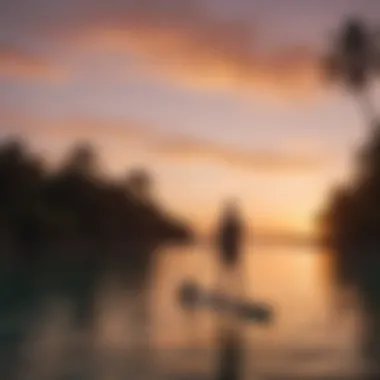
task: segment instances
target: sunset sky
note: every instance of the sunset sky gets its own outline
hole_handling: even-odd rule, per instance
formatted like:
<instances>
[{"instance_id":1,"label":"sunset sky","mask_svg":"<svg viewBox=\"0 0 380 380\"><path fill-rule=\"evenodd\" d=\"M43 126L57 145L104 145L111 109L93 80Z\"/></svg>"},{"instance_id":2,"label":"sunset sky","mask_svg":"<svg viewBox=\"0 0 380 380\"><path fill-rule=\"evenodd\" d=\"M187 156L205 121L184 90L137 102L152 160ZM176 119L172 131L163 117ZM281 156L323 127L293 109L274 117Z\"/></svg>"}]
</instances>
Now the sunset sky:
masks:
<instances>
[{"instance_id":1,"label":"sunset sky","mask_svg":"<svg viewBox=\"0 0 380 380\"><path fill-rule=\"evenodd\" d=\"M311 232L314 212L320 208L330 188L349 173L353 149L363 138L365 131L363 120L354 100L341 88L327 85L321 80L318 66L321 55L327 48L331 35L349 15L358 14L380 25L380 1L374 0L74 0L1 0L0 5L0 108L2 137L25 135L32 147L54 162L76 140L91 140L104 159L104 169L115 175L122 175L129 167L145 166L153 173L158 197L168 209L196 224L200 230L206 230L213 224L223 200L231 196L240 199L245 214L253 228L302 234Z\"/></svg>"}]
</instances>

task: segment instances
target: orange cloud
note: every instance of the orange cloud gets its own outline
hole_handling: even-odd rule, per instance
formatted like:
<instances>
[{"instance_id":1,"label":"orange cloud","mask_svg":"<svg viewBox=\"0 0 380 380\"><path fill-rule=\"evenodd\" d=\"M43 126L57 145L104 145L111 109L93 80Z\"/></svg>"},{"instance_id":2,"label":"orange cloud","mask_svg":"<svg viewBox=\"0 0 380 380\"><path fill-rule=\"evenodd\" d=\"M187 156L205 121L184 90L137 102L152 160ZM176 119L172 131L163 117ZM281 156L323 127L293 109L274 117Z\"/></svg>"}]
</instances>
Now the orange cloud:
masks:
<instances>
[{"instance_id":1,"label":"orange cloud","mask_svg":"<svg viewBox=\"0 0 380 380\"><path fill-rule=\"evenodd\" d=\"M35 55L14 48L10 46L0 45L0 77L22 79L46 79L50 81L60 81L66 77L66 72L62 69L47 61Z\"/></svg>"},{"instance_id":2,"label":"orange cloud","mask_svg":"<svg viewBox=\"0 0 380 380\"><path fill-rule=\"evenodd\" d=\"M306 173L321 169L325 166L325 161L322 157L314 156L314 157L302 155L292 154L282 152L274 153L262 151L255 151L249 152L211 143L207 143L189 140L174 139L170 141L163 141L154 147L154 152L162 157L180 162L197 162L212 161L227 166L239 169L245 169L270 173L290 173L299 172Z\"/></svg>"},{"instance_id":3,"label":"orange cloud","mask_svg":"<svg viewBox=\"0 0 380 380\"><path fill-rule=\"evenodd\" d=\"M0 21L11 21L9 28L13 28L15 36L26 26L37 35L38 40L52 42L52 47L67 48L79 47L82 53L89 49L97 49L100 54L116 53L117 58L123 60L121 53L132 54L141 66L148 66L153 73L173 80L187 86L209 89L246 91L294 96L313 92L320 87L319 68L319 56L313 50L303 46L285 46L279 50L266 44L265 35L253 29L251 23L232 20L222 19L203 3L195 0L180 1L176 0L116 0L100 1L78 0L76 1L52 1L51 6L21 3L13 0L0 16ZM49 63L6 49L2 54L0 72L15 76L41 76L52 70ZM275 24L273 31L278 30Z\"/></svg>"},{"instance_id":4,"label":"orange cloud","mask_svg":"<svg viewBox=\"0 0 380 380\"><path fill-rule=\"evenodd\" d=\"M129 61L123 54L134 56L141 67L145 67L158 76L173 80L182 85L204 89L267 93L285 96L303 96L307 93L313 93L320 87L319 56L313 50L303 46L283 46L283 48L272 48L266 44L265 35L260 35L260 31L253 29L251 23L224 19L220 18L200 2L193 0L180 1L176 0L120 0L98 1L79 0L64 2L40 9L34 5L17 6L18 1L8 7L9 14L0 15L0 19L11 19L15 35L25 22L23 17L19 18L21 13L30 15L27 25L34 25L34 31L42 42L50 41L53 47L59 46L59 50L77 48L83 53L93 48L103 55L115 53L119 61ZM3 48L4 52L0 53L0 72L7 75L29 77L42 76L55 70L50 64L40 59L15 51ZM52 11L52 17L44 17Z\"/></svg>"},{"instance_id":5,"label":"orange cloud","mask_svg":"<svg viewBox=\"0 0 380 380\"><path fill-rule=\"evenodd\" d=\"M190 10L186 18L186 11L170 13L155 12L142 9L124 13L122 18L114 16L89 23L72 34L71 43L77 44L81 50L94 49L105 54L131 54L144 66L156 75L171 78L187 86L210 89L222 89L243 91L266 92L294 96L312 92L320 88L319 56L312 50L302 46L290 46L273 50L269 49L265 52L256 47L260 35L253 32L250 27L241 23L220 21L205 12Z\"/></svg>"}]
</instances>

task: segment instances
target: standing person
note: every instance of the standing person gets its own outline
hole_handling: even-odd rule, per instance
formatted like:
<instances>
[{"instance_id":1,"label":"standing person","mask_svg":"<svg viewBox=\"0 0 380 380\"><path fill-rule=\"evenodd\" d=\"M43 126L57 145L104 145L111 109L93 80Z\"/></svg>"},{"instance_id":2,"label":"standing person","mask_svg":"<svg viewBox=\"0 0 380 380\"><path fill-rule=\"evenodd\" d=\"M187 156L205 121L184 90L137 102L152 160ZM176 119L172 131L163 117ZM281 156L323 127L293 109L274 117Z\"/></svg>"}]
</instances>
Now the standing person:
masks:
<instances>
[{"instance_id":1,"label":"standing person","mask_svg":"<svg viewBox=\"0 0 380 380\"><path fill-rule=\"evenodd\" d=\"M229 291L231 290L231 285L235 285L237 279L242 284L241 273L235 273L241 260L243 233L244 225L236 202L231 200L225 203L222 213L217 232L217 243L219 254L219 260L222 265L222 277L220 280L224 288ZM235 292L239 292L239 294L234 294L235 297L240 296L243 289L235 289ZM232 280L234 284L231 284L228 280L226 284L225 274ZM229 277L232 273L233 278Z\"/></svg>"},{"instance_id":2,"label":"standing person","mask_svg":"<svg viewBox=\"0 0 380 380\"><path fill-rule=\"evenodd\" d=\"M218 231L218 242L221 260L226 267L234 267L238 261L240 257L243 223L236 202L232 201L228 201L225 206L222 214Z\"/></svg>"}]
</instances>

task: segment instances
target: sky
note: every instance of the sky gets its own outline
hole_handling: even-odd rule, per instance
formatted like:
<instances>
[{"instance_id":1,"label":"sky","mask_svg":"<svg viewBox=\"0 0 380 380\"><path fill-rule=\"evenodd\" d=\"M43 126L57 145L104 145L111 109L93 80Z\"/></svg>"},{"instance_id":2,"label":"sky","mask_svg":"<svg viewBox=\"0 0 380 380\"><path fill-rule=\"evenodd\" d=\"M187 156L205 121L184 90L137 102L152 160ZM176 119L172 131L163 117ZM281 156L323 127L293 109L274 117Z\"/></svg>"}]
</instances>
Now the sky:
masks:
<instances>
[{"instance_id":1,"label":"sky","mask_svg":"<svg viewBox=\"0 0 380 380\"><path fill-rule=\"evenodd\" d=\"M223 202L231 197L239 200L244 215L253 230L306 234L314 232L314 216L324 203L331 188L349 176L353 152L365 135L363 119L353 98L341 87L328 84L320 74L320 61L337 29L347 17L358 15L372 23L380 22L380 3L376 0L202 0L0 0L0 137L21 136L53 163L58 160L75 141L88 140L99 150L106 173L122 177L131 167L147 167L154 177L157 196L167 209L191 222L201 231L208 231L214 224Z\"/></svg>"}]
</instances>

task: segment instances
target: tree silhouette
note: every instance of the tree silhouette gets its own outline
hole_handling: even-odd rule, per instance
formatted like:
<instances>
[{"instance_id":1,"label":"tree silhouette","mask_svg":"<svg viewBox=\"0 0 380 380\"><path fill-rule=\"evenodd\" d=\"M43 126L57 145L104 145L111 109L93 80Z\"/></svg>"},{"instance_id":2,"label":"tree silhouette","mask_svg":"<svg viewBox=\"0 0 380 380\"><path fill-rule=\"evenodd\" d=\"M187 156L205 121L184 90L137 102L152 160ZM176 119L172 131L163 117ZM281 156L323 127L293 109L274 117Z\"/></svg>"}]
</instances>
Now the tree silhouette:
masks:
<instances>
[{"instance_id":1,"label":"tree silhouette","mask_svg":"<svg viewBox=\"0 0 380 380\"><path fill-rule=\"evenodd\" d=\"M147 202L151 200L152 191L153 183L152 179L146 170L142 169L133 169L127 176L126 185L133 197L135 197L138 201Z\"/></svg>"},{"instance_id":2,"label":"tree silhouette","mask_svg":"<svg viewBox=\"0 0 380 380\"><path fill-rule=\"evenodd\" d=\"M376 46L376 35L362 23L356 20L351 20L347 22L333 48L334 49L328 61L327 73L331 79L338 79L343 81L351 91L355 93L361 103L362 110L373 129L367 141L359 151L357 169L349 182L339 187L333 191L323 213L322 226L325 233L325 240L332 249L336 277L341 284L353 286L358 293L368 333L363 338L363 350L367 359L372 378L378 378L380 371L380 262L379 258L380 240L380 126L374 107L371 103L368 94L370 84L377 73L379 66L378 46Z\"/></svg>"},{"instance_id":3,"label":"tree silhouette","mask_svg":"<svg viewBox=\"0 0 380 380\"><path fill-rule=\"evenodd\" d=\"M95 150L90 144L86 142L82 142L75 145L69 153L64 161L62 166L62 170L81 176L91 176L95 175L98 171L98 162L96 155Z\"/></svg>"},{"instance_id":4,"label":"tree silhouette","mask_svg":"<svg viewBox=\"0 0 380 380\"><path fill-rule=\"evenodd\" d=\"M379 66L379 52L375 42L375 35L363 22L358 19L350 19L345 24L334 40L331 50L328 55L325 62L325 73L329 81L340 81L351 91L355 94L365 117L370 126L376 125L376 112L369 95L369 87L370 79L378 72Z\"/></svg>"},{"instance_id":5,"label":"tree silhouette","mask_svg":"<svg viewBox=\"0 0 380 380\"><path fill-rule=\"evenodd\" d=\"M64 160L62 165L53 171L48 171L40 158L29 152L25 145L18 141L10 141L0 145L0 236L15 243L17 247L17 251L24 259L33 260L43 252L43 247L53 244L63 247L86 245L93 252L107 247L107 254L121 247L127 247L133 243L158 244L172 239L181 240L189 238L190 230L183 223L176 221L159 208L155 203L151 188L151 178L146 171L131 172L130 181L125 184L101 174L98 169L98 160L95 150L87 144L81 144L74 147ZM54 250L50 249L48 255L54 255ZM83 253L85 249L78 249Z\"/></svg>"},{"instance_id":6,"label":"tree silhouette","mask_svg":"<svg viewBox=\"0 0 380 380\"><path fill-rule=\"evenodd\" d=\"M329 236L327 240L341 248L342 245L353 244L357 246L373 243L377 240L376 235L380 236L380 210L379 206L380 182L380 131L375 108L370 99L369 94L370 84L378 73L380 52L379 48L376 44L376 34L364 23L357 19L350 19L344 25L334 41L330 52L325 63L326 73L329 80L337 80L343 82L349 90L355 94L359 101L364 115L373 129L369 139L361 148L357 160L357 168L350 184L343 186L336 191L332 195L324 217L325 230Z\"/></svg>"}]
</instances>

